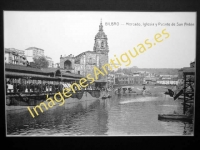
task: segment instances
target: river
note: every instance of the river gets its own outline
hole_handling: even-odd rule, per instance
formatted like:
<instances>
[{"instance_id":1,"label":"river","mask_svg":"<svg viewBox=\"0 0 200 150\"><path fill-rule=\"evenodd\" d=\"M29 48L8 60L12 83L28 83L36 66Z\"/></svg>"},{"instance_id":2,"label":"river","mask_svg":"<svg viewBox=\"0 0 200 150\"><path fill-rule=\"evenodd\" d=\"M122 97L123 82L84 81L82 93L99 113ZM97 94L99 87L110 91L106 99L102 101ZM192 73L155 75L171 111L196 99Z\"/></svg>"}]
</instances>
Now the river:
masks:
<instances>
[{"instance_id":1,"label":"river","mask_svg":"<svg viewBox=\"0 0 200 150\"><path fill-rule=\"evenodd\" d=\"M23 136L75 136L79 135L88 136L94 135L101 136L105 136L109 135L114 136L165 136L171 135L169 136L193 135L193 123L184 122L176 121L162 121L158 120L158 114L177 113L182 113L182 106L181 104L182 100L178 100L174 101L169 95L159 94L155 96L126 94L127 95L116 95L112 92L112 98L104 100L87 101L79 103L73 104L67 104L64 106L60 106L48 110L33 119L28 111L7 111L6 115L7 129L7 135L10 136L14 135Z\"/></svg>"}]
</instances>

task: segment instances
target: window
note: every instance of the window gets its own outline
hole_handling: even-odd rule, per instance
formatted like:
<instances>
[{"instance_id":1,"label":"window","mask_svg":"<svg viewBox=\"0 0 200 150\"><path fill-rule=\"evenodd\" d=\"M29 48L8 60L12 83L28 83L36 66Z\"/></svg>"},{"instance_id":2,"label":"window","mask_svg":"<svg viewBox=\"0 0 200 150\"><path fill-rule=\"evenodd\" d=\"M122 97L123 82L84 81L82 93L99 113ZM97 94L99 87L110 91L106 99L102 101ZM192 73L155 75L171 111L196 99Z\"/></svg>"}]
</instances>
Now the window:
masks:
<instances>
[{"instance_id":1,"label":"window","mask_svg":"<svg viewBox=\"0 0 200 150\"><path fill-rule=\"evenodd\" d=\"M92 64L92 58L89 58L89 64Z\"/></svg>"},{"instance_id":2,"label":"window","mask_svg":"<svg viewBox=\"0 0 200 150\"><path fill-rule=\"evenodd\" d=\"M78 71L78 74L80 74L80 71Z\"/></svg>"},{"instance_id":3,"label":"window","mask_svg":"<svg viewBox=\"0 0 200 150\"><path fill-rule=\"evenodd\" d=\"M80 64L80 59L76 60L75 59L75 64Z\"/></svg>"}]
</instances>

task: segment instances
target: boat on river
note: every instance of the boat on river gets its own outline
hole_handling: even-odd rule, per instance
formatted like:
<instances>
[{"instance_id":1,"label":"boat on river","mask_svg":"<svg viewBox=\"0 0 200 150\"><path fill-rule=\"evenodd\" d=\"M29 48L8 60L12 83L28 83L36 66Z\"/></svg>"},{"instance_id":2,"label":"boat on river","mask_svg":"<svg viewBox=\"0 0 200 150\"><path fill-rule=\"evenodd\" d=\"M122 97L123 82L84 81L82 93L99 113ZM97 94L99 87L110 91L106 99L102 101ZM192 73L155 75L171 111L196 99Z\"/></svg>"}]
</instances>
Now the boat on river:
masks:
<instances>
[{"instance_id":1,"label":"boat on river","mask_svg":"<svg viewBox=\"0 0 200 150\"><path fill-rule=\"evenodd\" d=\"M46 101L48 94L48 98L51 97L53 98L54 94L58 93L58 92L62 93L63 89L68 87L74 83L79 84L79 80L84 77L79 74L69 73L65 71L58 68L49 68L41 69L30 67L18 65L9 64L5 64L5 71L6 93L6 110L11 110L27 108L27 106L34 107L42 102ZM69 94L73 94L69 98L65 98L65 103L74 103L84 101L101 99L103 95L102 89L106 85L105 81L98 80L91 84L88 80L89 87L85 88L80 88L80 89L76 86L74 86L75 92L70 91Z\"/></svg>"},{"instance_id":2,"label":"boat on river","mask_svg":"<svg viewBox=\"0 0 200 150\"><path fill-rule=\"evenodd\" d=\"M162 119L167 120L175 120L188 121L192 121L193 119L193 115L189 115L189 116L182 114L158 114L158 120L164 120Z\"/></svg>"},{"instance_id":3,"label":"boat on river","mask_svg":"<svg viewBox=\"0 0 200 150\"><path fill-rule=\"evenodd\" d=\"M115 94L120 95L132 94L135 95L153 95L148 91L143 89L137 88L139 87L129 86L122 86L122 87L115 89Z\"/></svg>"},{"instance_id":4,"label":"boat on river","mask_svg":"<svg viewBox=\"0 0 200 150\"><path fill-rule=\"evenodd\" d=\"M116 89L115 90L115 94L121 95L122 94L130 93L137 94L135 90L134 92L133 89L135 87L127 86L124 86L120 87Z\"/></svg>"}]
</instances>

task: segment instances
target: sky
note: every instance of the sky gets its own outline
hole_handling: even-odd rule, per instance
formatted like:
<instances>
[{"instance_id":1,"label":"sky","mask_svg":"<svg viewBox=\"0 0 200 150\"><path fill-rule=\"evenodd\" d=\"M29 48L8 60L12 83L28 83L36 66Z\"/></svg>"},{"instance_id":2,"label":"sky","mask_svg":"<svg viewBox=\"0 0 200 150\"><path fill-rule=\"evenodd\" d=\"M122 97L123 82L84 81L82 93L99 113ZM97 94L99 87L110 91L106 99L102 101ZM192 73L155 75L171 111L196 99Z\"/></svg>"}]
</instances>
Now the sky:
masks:
<instances>
[{"instance_id":1,"label":"sky","mask_svg":"<svg viewBox=\"0 0 200 150\"><path fill-rule=\"evenodd\" d=\"M128 66L123 65L122 68L136 66L140 68L176 68L189 67L190 63L196 59L196 12L133 12L111 11L4 11L4 48L15 48L20 50L24 50L30 47L37 47L45 50L45 55L51 57L55 63L60 62L60 56L68 55L71 54L75 56L85 51L93 51L94 41L95 36L98 32L100 23L102 18L103 29L108 38L109 54L109 59L116 58L120 58L120 55L133 49L134 47L137 48L138 44L143 44L147 38L150 42L155 41L154 36L159 32L162 36L163 42L158 42L149 49L139 55L135 58L131 58L131 64ZM169 34L169 38L163 38L167 35L162 33L164 29ZM151 26L144 26L145 23L151 24ZM142 26L133 25L138 23ZM173 22L176 26L171 26ZM188 25L189 23L194 25Z\"/></svg>"}]
</instances>

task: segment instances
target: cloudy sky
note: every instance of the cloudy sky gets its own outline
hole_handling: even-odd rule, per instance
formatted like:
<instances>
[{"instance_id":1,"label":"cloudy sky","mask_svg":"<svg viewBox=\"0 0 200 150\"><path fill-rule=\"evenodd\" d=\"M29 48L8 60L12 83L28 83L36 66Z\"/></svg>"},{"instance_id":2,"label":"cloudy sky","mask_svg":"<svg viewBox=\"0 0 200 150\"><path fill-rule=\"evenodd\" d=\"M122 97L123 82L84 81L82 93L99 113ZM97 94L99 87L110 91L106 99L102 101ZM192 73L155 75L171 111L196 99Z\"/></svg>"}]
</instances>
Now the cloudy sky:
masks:
<instances>
[{"instance_id":1,"label":"cloudy sky","mask_svg":"<svg viewBox=\"0 0 200 150\"><path fill-rule=\"evenodd\" d=\"M129 50L131 50L139 44L144 42L147 38L150 41L154 41L154 35L158 33L162 34L162 30L166 29L170 36L146 51L135 58L131 60L131 65L128 67L135 66L142 68L176 68L189 67L189 63L195 60L196 52L196 12L114 12L110 11L108 12L104 11L100 12L94 11L4 11L4 48L15 48L20 50L24 50L29 47L37 47L45 50L45 55L52 57L53 61L56 63L60 61L60 55L68 55L70 54L77 55L84 51L93 50L95 36L99 29L100 21L102 18L103 28L108 38L109 51L109 58L115 58L114 55L118 57ZM126 23L140 23L141 26L130 26ZM143 23L155 24L153 26L147 26L145 27ZM117 24L113 26L108 24L113 22ZM194 24L193 26L185 25L189 23ZM175 22L175 27L170 25ZM157 24L159 23L163 24L162 26ZM183 24L182 26L178 26L178 24ZM167 22L170 26L166 26Z\"/></svg>"}]
</instances>

